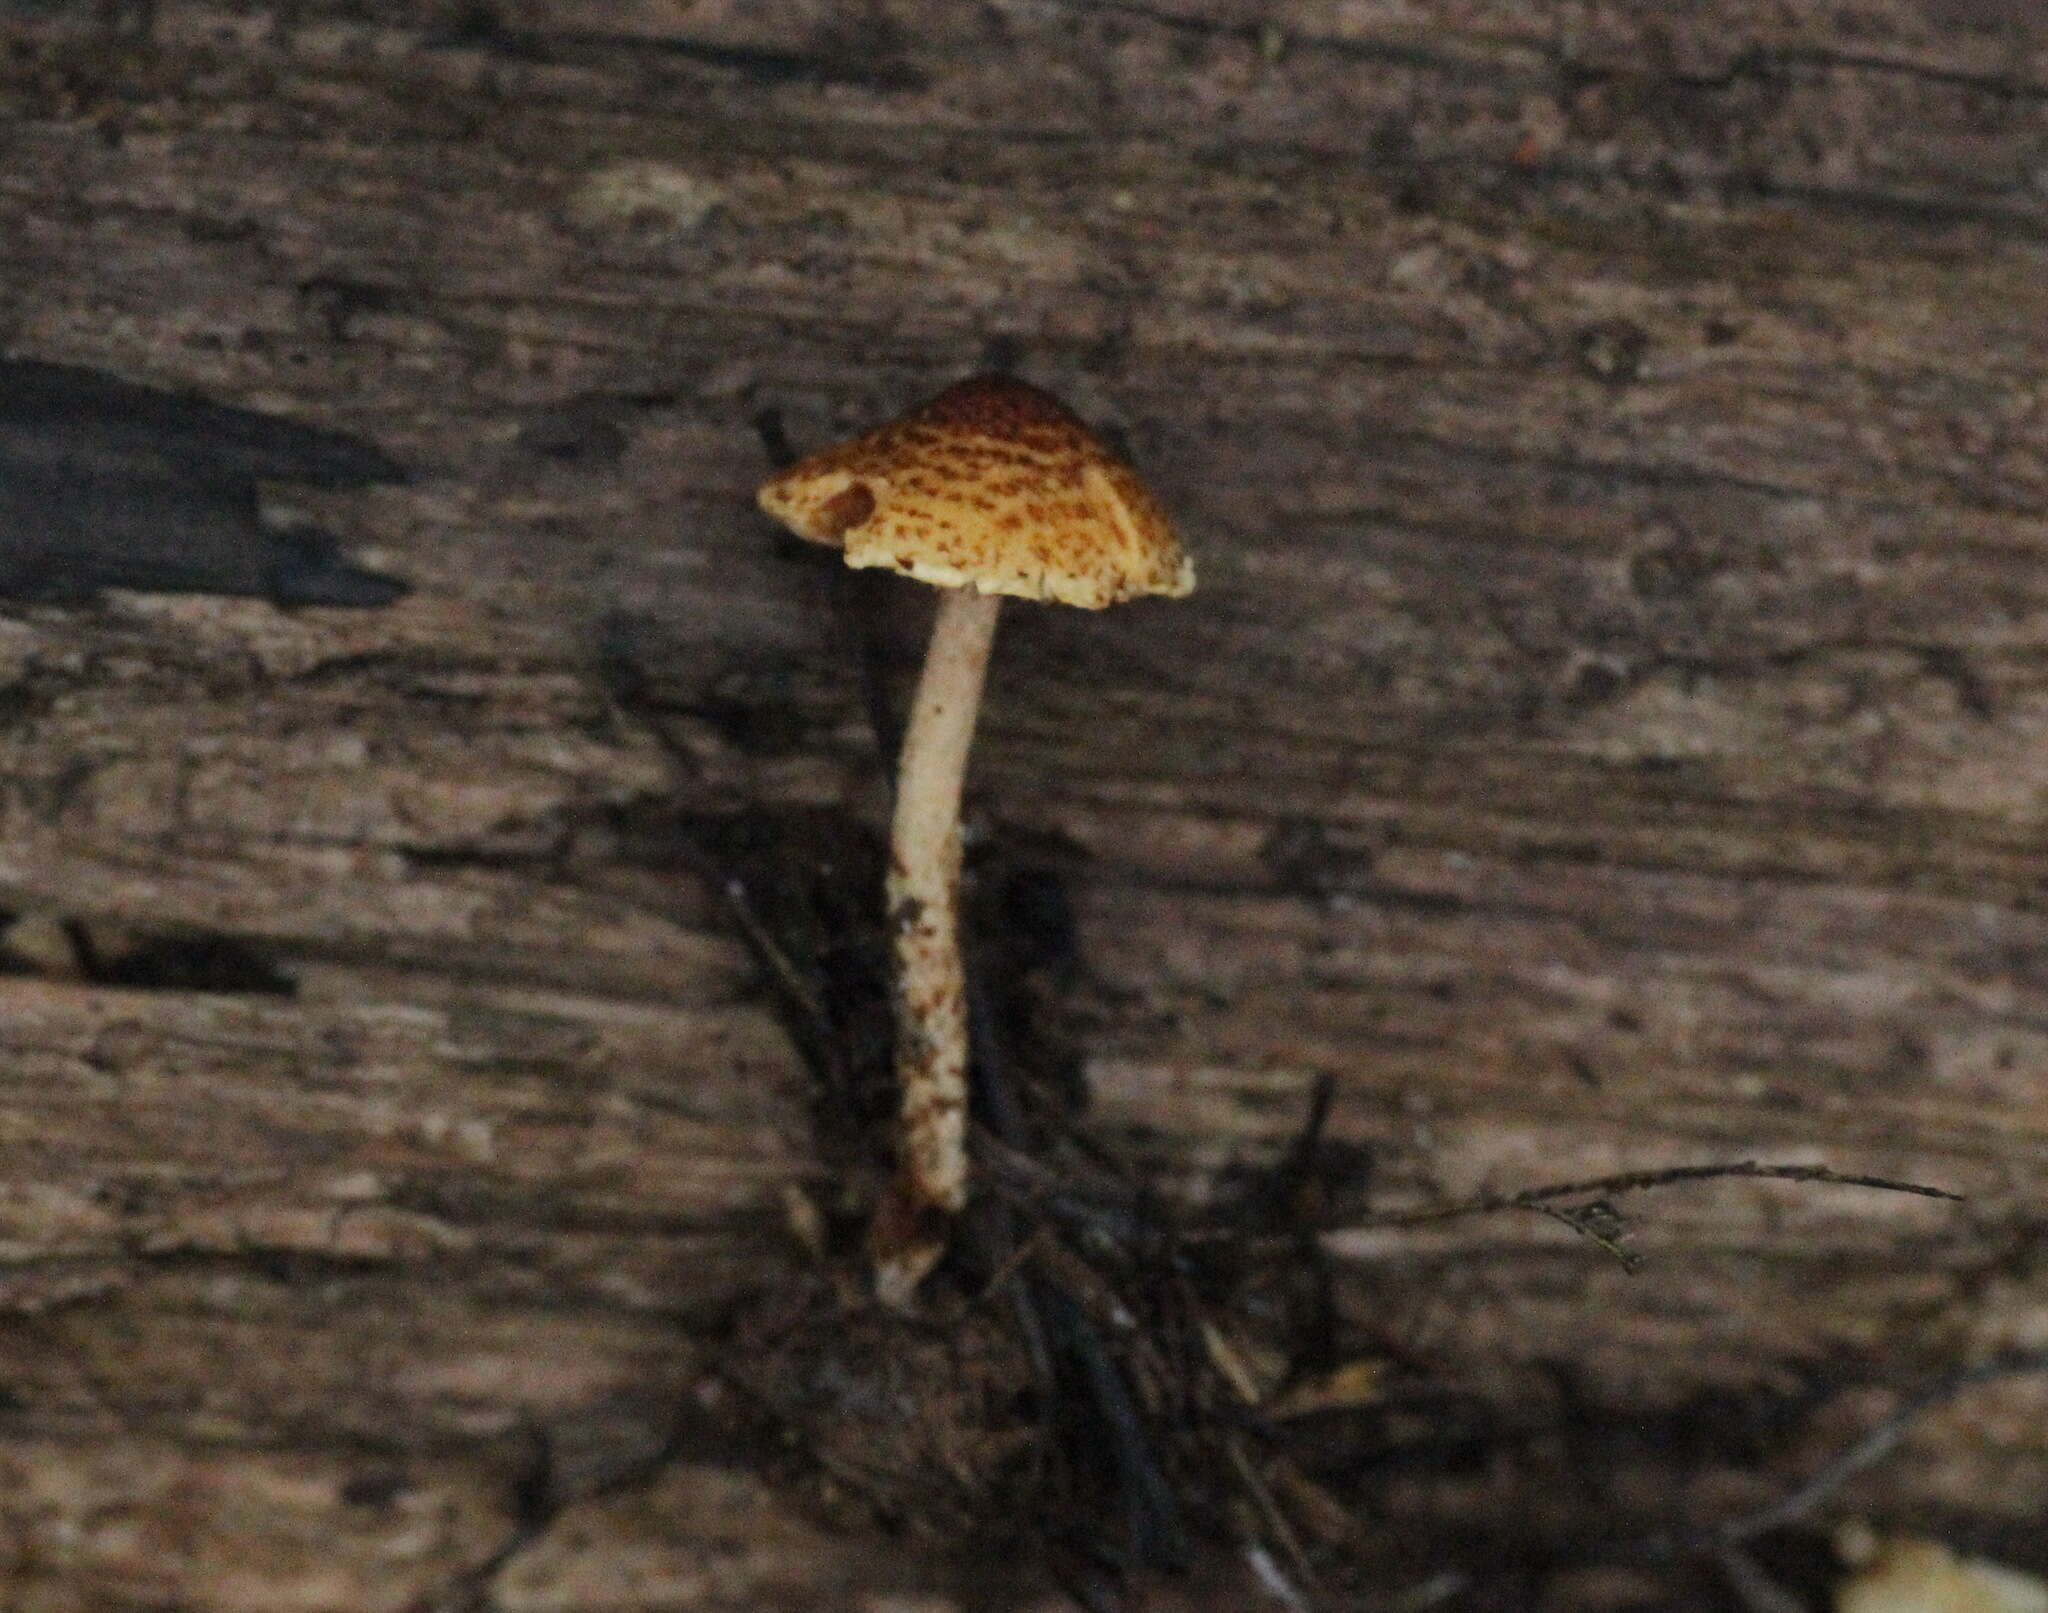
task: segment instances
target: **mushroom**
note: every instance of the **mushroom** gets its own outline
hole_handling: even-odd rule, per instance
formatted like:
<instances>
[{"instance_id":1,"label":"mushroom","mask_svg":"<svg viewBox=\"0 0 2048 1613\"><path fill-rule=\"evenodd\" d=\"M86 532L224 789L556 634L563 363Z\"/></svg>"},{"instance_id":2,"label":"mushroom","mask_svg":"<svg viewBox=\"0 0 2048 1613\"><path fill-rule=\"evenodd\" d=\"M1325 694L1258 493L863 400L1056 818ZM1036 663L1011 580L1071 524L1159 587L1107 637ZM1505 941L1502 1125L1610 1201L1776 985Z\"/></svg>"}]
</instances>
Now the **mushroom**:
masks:
<instances>
[{"instance_id":1,"label":"mushroom","mask_svg":"<svg viewBox=\"0 0 2048 1613\"><path fill-rule=\"evenodd\" d=\"M944 1251L949 1220L965 1205L968 1047L964 974L958 932L961 787L1002 595L1098 608L1143 594L1186 595L1194 573L1161 509L1133 472L1097 435L1046 392L1011 378L981 375L961 382L888 425L803 460L770 480L758 494L760 506L806 540L841 548L851 568L886 567L942 589L927 656L913 700L899 758L887 894L888 925L893 938L901 1119L899 1171L870 1231L878 1294L901 1306Z\"/></svg>"}]
</instances>

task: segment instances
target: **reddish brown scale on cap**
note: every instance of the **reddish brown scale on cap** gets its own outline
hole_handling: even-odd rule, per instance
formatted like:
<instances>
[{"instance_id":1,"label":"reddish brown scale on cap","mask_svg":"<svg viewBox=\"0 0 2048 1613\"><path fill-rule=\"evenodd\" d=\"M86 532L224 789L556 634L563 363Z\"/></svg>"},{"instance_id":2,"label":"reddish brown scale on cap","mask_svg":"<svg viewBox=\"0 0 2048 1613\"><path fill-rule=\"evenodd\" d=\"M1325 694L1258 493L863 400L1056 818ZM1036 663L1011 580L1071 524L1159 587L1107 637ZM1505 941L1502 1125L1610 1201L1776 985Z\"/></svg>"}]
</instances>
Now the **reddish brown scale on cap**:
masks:
<instances>
[{"instance_id":1,"label":"reddish brown scale on cap","mask_svg":"<svg viewBox=\"0 0 2048 1613\"><path fill-rule=\"evenodd\" d=\"M1149 592L1179 597L1193 589L1193 572L1162 510L1133 472L1095 433L1047 393L1009 377L983 376L961 382L894 422L795 465L769 482L758 495L761 507L809 541L842 547L851 567L883 566L934 584L1097 608Z\"/></svg>"}]
</instances>

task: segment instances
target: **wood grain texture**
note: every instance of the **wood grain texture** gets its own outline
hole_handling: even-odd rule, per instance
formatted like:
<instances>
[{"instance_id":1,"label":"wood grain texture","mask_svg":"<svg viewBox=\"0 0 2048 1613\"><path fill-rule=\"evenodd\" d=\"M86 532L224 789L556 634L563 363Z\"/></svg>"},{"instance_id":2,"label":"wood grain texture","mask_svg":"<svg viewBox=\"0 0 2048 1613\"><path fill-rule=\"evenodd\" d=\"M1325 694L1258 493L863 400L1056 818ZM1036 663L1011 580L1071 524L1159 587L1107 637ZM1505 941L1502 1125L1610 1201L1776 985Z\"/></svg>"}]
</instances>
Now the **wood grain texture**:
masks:
<instances>
[{"instance_id":1,"label":"wood grain texture","mask_svg":"<svg viewBox=\"0 0 2048 1613\"><path fill-rule=\"evenodd\" d=\"M602 1609L980 1604L974 1582L817 1524L737 1458L694 1457L518 1538L535 1437L598 1424L658 1447L729 1307L788 1260L780 1190L818 1181L802 1066L716 890L687 868L627 867L606 828L621 810L881 812L876 771L820 560L783 549L751 507L764 407L810 448L1002 359L1123 438L1189 536L1203 587L1183 603L1008 613L969 789L985 823L1067 847L1086 971L1074 1004L1099 1125L1188 1201L1285 1143L1319 1074L1336 1078L1335 1136L1371 1152L1376 1208L1698 1160L1768 1158L1918 1179L1968 1194L1968 1205L1752 1181L1635 1200L1636 1275L1537 1216L1335 1235L1349 1325L1523 1433L1516 1461L1380 1484L1353 1499L1408 1537L1567 1539L1759 1502L1891 1404L1876 1387L1774 1440L1755 1420L1829 1370L1894 1384L1990 1350L2048 1342L2041 1206L2048 1183L2048 400L2048 22L2018 0L1855 0L1839 6L1012 0L951 4L161 4L148 37L102 35L87 6L0 5L0 345L349 430L415 468L418 485L291 499L415 593L390 612L285 614L259 602L145 598L0 614L0 905L249 941L300 983L292 1000L0 982L0 1567L23 1606ZM1849 1496L1882 1515L2013 1544L2048 1503L2042 1385L2016 1380L1959 1401ZM685 765L605 702L599 664L623 653L659 683ZM1741 1406L1716 1441L1680 1449L1700 1405ZM1574 1445L1570 1410L1641 1437Z\"/></svg>"}]
</instances>

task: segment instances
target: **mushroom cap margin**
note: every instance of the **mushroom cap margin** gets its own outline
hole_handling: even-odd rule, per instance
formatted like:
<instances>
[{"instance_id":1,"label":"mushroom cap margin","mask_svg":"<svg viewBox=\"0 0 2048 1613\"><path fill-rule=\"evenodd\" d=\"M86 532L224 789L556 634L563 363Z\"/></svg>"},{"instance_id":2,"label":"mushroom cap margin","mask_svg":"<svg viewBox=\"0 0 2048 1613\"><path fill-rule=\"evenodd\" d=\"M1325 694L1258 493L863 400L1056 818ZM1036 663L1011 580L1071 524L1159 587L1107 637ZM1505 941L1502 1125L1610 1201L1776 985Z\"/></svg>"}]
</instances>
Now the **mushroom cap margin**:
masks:
<instances>
[{"instance_id":1,"label":"mushroom cap margin","mask_svg":"<svg viewBox=\"0 0 2048 1613\"><path fill-rule=\"evenodd\" d=\"M1184 596L1194 587L1193 569L1160 506L1133 471L1092 430L1046 392L1006 376L977 376L956 384L893 422L803 460L774 477L758 493L759 506L806 540L841 548L849 567L886 567L930 584L1098 608L1145 594Z\"/></svg>"}]
</instances>

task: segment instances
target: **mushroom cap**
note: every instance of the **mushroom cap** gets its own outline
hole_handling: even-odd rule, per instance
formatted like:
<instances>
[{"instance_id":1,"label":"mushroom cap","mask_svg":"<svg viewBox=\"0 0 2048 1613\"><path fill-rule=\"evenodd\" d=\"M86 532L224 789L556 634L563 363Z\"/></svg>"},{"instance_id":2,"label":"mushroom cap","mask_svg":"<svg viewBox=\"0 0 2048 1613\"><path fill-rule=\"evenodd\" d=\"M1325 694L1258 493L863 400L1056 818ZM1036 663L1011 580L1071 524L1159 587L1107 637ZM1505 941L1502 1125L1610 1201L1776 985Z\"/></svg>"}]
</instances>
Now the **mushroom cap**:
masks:
<instances>
[{"instance_id":1,"label":"mushroom cap","mask_svg":"<svg viewBox=\"0 0 2048 1613\"><path fill-rule=\"evenodd\" d=\"M842 548L849 567L887 567L927 583L1098 608L1142 594L1186 595L1194 585L1193 570L1160 507L1135 474L1096 434L1049 394L1016 379L988 374L964 380L889 424L794 464L761 487L759 505L805 540Z\"/></svg>"}]
</instances>

